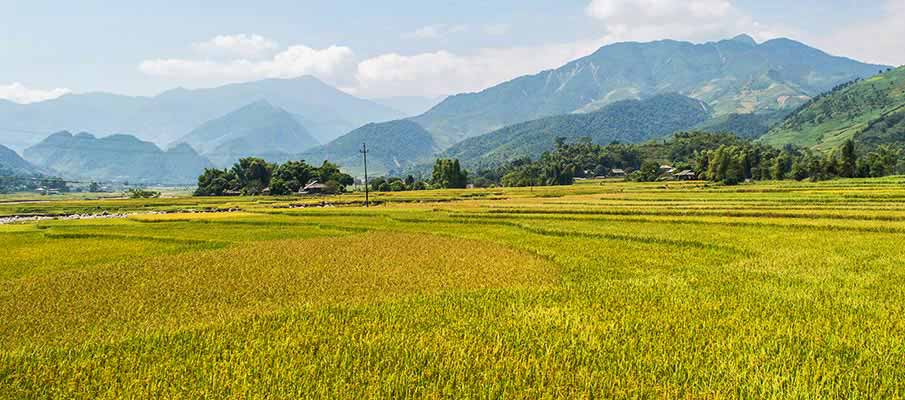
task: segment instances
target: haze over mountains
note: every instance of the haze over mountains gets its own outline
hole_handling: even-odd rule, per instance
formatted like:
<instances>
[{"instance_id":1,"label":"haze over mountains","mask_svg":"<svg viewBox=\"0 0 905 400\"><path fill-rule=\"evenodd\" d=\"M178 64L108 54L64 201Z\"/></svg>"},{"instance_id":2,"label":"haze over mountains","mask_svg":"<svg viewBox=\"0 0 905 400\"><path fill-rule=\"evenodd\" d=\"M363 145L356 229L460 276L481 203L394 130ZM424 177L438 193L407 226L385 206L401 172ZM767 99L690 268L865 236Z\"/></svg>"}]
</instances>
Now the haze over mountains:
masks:
<instances>
[{"instance_id":1,"label":"haze over mountains","mask_svg":"<svg viewBox=\"0 0 905 400\"><path fill-rule=\"evenodd\" d=\"M727 40L701 44L668 40L645 43L620 43L609 45L561 67L508 81L479 92L450 96L421 115L405 118L440 100L406 97L371 100L356 98L311 77L266 80L198 90L175 89L154 97L134 97L97 93L74 95L27 105L0 101L1 128L33 132L65 130L91 132L100 136L111 133L135 134L103 138L57 135L28 150L25 157L43 167L66 172L69 176L173 182L199 174L203 165L227 166L242 156L258 156L277 161L300 157L315 163L328 159L360 175L360 143L368 141L373 172L384 173L430 161L436 155L461 158L466 165L500 161L523 156L535 157L552 146L554 137L588 137L603 145L610 141L637 142L664 137L679 129L729 130L747 137L757 137L811 99L847 81L869 77L887 68L832 55L785 38L759 43L744 35ZM21 150L43 138L34 133L2 133L0 142ZM763 141L774 144L816 142L797 140L797 133L782 133L775 129ZM129 155L137 149L172 161L180 153L180 162L162 162ZM177 165L196 170L176 171L166 169ZM110 163L133 163L127 169ZM185 143L165 152L158 146L174 146ZM103 154L120 152L115 158Z\"/></svg>"},{"instance_id":2,"label":"haze over mountains","mask_svg":"<svg viewBox=\"0 0 905 400\"><path fill-rule=\"evenodd\" d=\"M166 146L207 122L222 117L250 104L263 100L290 113L319 141L324 143L367 123L402 118L404 114L388 107L344 93L309 75L294 79L272 79L197 90L174 89L153 97L136 97L99 93L65 95L56 99L30 104L0 102L0 119L3 123L3 139L5 144L21 149L37 142L44 138L35 134L15 131L44 132L55 132L63 130L92 132L98 134L126 133Z\"/></svg>"}]
</instances>

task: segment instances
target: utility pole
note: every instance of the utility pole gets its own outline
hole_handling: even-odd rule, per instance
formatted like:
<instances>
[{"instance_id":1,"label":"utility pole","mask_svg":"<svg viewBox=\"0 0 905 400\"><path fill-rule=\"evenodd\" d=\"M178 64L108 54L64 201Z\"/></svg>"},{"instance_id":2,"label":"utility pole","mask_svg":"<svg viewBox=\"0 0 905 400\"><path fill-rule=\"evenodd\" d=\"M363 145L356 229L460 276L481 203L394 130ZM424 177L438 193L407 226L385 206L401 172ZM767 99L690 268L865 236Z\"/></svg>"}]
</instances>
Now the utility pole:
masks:
<instances>
[{"instance_id":1,"label":"utility pole","mask_svg":"<svg viewBox=\"0 0 905 400\"><path fill-rule=\"evenodd\" d=\"M362 148L360 151L361 154L363 154L364 162L364 183L366 195L366 199L365 204L366 208L369 207L369 189L367 169L367 155L369 151L367 150L366 143L362 143Z\"/></svg>"}]
</instances>

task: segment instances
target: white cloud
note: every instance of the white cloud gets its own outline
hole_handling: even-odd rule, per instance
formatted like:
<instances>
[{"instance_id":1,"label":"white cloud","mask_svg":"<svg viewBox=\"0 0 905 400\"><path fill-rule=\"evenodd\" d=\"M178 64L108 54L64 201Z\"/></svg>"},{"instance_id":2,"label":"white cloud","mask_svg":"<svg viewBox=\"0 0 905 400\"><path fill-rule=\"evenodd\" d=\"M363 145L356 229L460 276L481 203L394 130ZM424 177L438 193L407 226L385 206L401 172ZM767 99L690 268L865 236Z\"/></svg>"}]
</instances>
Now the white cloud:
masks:
<instances>
[{"instance_id":1,"label":"white cloud","mask_svg":"<svg viewBox=\"0 0 905 400\"><path fill-rule=\"evenodd\" d=\"M348 69L355 67L351 65L353 54L349 47L333 46L323 49L316 49L302 45L295 45L266 60L235 59L224 61L209 60L165 59L145 60L139 66L139 70L148 75L167 78L195 80L221 83L270 78L292 78L304 75L312 75L329 82L340 80Z\"/></svg>"},{"instance_id":2,"label":"white cloud","mask_svg":"<svg viewBox=\"0 0 905 400\"><path fill-rule=\"evenodd\" d=\"M271 54L278 49L278 44L274 41L257 34L238 34L234 35L219 35L205 42L196 43L194 46L197 50L205 54L213 56L235 56L243 58L257 58Z\"/></svg>"},{"instance_id":3,"label":"white cloud","mask_svg":"<svg viewBox=\"0 0 905 400\"><path fill-rule=\"evenodd\" d=\"M402 36L405 39L434 39L454 34L467 32L470 28L466 25L457 25L437 24L435 25L430 25L419 28L411 32L403 33Z\"/></svg>"},{"instance_id":4,"label":"white cloud","mask_svg":"<svg viewBox=\"0 0 905 400\"><path fill-rule=\"evenodd\" d=\"M905 65L905 52L901 51L902 47L902 38L905 38L905 2L898 0L887 0L884 8L883 17L873 19L869 22L864 22L842 27L830 34L816 37L812 40L814 44L831 53L847 56L862 61L898 66Z\"/></svg>"},{"instance_id":5,"label":"white cloud","mask_svg":"<svg viewBox=\"0 0 905 400\"><path fill-rule=\"evenodd\" d=\"M702 41L726 38L742 33L750 34L760 41L792 33L766 26L746 15L729 0L592 0L585 10L588 15L602 22L607 32L606 42L656 40L665 38L696 41Z\"/></svg>"},{"instance_id":6,"label":"white cloud","mask_svg":"<svg viewBox=\"0 0 905 400\"><path fill-rule=\"evenodd\" d=\"M359 63L356 77L360 85L354 93L375 97L403 95L437 96L463 92L478 91L525 74L533 74L543 70L558 67L567 62L593 52L601 45L601 41L582 41L582 42L531 47L481 49L473 54L461 55L444 50L407 56L393 53L370 58Z\"/></svg>"},{"instance_id":7,"label":"white cloud","mask_svg":"<svg viewBox=\"0 0 905 400\"><path fill-rule=\"evenodd\" d=\"M48 100L60 97L71 92L68 88L59 88L47 90L29 88L18 82L7 85L0 85L0 99L10 100L17 103L26 104Z\"/></svg>"}]
</instances>

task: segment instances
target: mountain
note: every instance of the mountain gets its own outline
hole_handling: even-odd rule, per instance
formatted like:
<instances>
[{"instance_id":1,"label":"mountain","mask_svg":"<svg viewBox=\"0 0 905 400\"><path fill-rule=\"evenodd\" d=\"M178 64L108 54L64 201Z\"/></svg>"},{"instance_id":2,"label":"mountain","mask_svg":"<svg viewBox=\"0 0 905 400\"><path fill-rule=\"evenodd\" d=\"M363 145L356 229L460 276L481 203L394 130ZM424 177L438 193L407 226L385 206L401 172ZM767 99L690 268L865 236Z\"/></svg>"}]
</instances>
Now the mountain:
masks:
<instances>
[{"instance_id":1,"label":"mountain","mask_svg":"<svg viewBox=\"0 0 905 400\"><path fill-rule=\"evenodd\" d=\"M213 167L208 160L200 156L189 145L180 145L164 152L153 143L142 141L133 136L120 134L99 138L87 133L72 134L64 131L51 135L41 142L25 150L24 155L26 159L34 164L48 169L67 178L106 181L128 181L132 183L146 183L185 184L194 183L204 168Z\"/></svg>"},{"instance_id":2,"label":"mountain","mask_svg":"<svg viewBox=\"0 0 905 400\"><path fill-rule=\"evenodd\" d=\"M320 145L291 113L273 106L264 99L245 106L224 116L205 123L176 142L187 143L218 166L225 167L231 165L241 157L256 156L267 158L267 155L283 153L298 153Z\"/></svg>"},{"instance_id":3,"label":"mountain","mask_svg":"<svg viewBox=\"0 0 905 400\"><path fill-rule=\"evenodd\" d=\"M790 115L781 123L760 139L764 143L779 146L791 144L813 148L819 150L829 150L837 148L849 139L855 139L857 143L869 146L876 146L882 144L892 144L900 147L905 145L905 66L875 76L841 85L830 92L816 98Z\"/></svg>"},{"instance_id":4,"label":"mountain","mask_svg":"<svg viewBox=\"0 0 905 400\"><path fill-rule=\"evenodd\" d=\"M0 144L0 170L5 171L0 176L4 175L8 173L15 175L19 175L23 174L27 175L39 173L41 172L34 166L21 157L14 151Z\"/></svg>"},{"instance_id":5,"label":"mountain","mask_svg":"<svg viewBox=\"0 0 905 400\"><path fill-rule=\"evenodd\" d=\"M370 99L374 102L399 111L406 116L416 116L424 113L444 100L446 96L434 97L408 96L396 96L398 97L378 98Z\"/></svg>"},{"instance_id":6,"label":"mountain","mask_svg":"<svg viewBox=\"0 0 905 400\"><path fill-rule=\"evenodd\" d=\"M206 122L223 116L255 101L263 100L290 113L323 144L366 123L402 118L402 114L385 106L344 93L310 76L291 79L271 79L196 90L174 89L153 97L133 97L102 93L72 94L55 99L31 104L0 105L0 125L5 131L0 133L0 143L34 144L44 136L15 131L52 132L63 130L78 130L94 132L131 132L142 139L162 144L170 143L199 127Z\"/></svg>"},{"instance_id":7,"label":"mountain","mask_svg":"<svg viewBox=\"0 0 905 400\"><path fill-rule=\"evenodd\" d=\"M298 156L310 163L320 163L325 160L337 163L346 171L358 175L363 174L363 161L360 152L362 143L367 143L369 152L368 157L368 171L373 176L381 175L393 170L398 171L431 158L436 150L432 135L418 124L408 120L399 120L382 123L372 123L355 130L325 145Z\"/></svg>"},{"instance_id":8,"label":"mountain","mask_svg":"<svg viewBox=\"0 0 905 400\"><path fill-rule=\"evenodd\" d=\"M663 93L678 93L706 102L717 116L734 113L746 113L793 109L812 97L854 78L870 76L885 67L833 56L790 39L776 39L759 44L746 35L732 39L701 44L668 40L645 43L628 42L609 45L586 57L576 60L556 69L517 78L477 93L462 94L450 97L426 113L412 119L434 134L439 144L447 147L461 140L517 123L554 115L594 111L619 100L640 99Z\"/></svg>"},{"instance_id":9,"label":"mountain","mask_svg":"<svg viewBox=\"0 0 905 400\"><path fill-rule=\"evenodd\" d=\"M691 130L712 133L731 133L737 136L748 139L755 139L760 137L767 133L773 125L781 121L788 112L784 111L771 112L740 114L735 113L719 116L706 121L692 128Z\"/></svg>"},{"instance_id":10,"label":"mountain","mask_svg":"<svg viewBox=\"0 0 905 400\"><path fill-rule=\"evenodd\" d=\"M470 138L447 149L441 156L459 159L467 166L513 160L524 156L535 157L553 148L557 136L572 140L588 136L594 143L607 144L616 141L627 143L636 143L667 136L677 131L688 129L710 118L710 110L703 102L676 94L665 94L642 100L624 100L604 106L601 110L584 114L569 114L545 118L513 125L481 136Z\"/></svg>"}]
</instances>

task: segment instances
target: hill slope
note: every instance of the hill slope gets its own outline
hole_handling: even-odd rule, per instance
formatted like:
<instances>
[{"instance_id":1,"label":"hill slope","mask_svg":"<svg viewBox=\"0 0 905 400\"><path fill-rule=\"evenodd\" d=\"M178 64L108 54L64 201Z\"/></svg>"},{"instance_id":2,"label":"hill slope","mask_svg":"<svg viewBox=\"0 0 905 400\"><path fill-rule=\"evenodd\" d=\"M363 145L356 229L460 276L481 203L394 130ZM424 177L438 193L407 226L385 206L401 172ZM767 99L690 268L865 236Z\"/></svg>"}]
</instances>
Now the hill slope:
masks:
<instances>
[{"instance_id":1,"label":"hill slope","mask_svg":"<svg viewBox=\"0 0 905 400\"><path fill-rule=\"evenodd\" d=\"M224 116L205 123L178 141L182 143L187 143L218 166L225 167L230 165L240 158L250 156L265 156L270 154L289 153L297 153L320 145L301 124L289 113L273 106L266 101L262 100L243 107Z\"/></svg>"},{"instance_id":2,"label":"hill slope","mask_svg":"<svg viewBox=\"0 0 905 400\"><path fill-rule=\"evenodd\" d=\"M710 117L709 110L705 104L697 100L675 94L657 96L644 100L625 100L608 105L598 111L585 114L571 114L544 118L514 125L480 136L468 139L446 150L442 155L446 157L457 158L466 165L512 160L524 156L535 157L552 148L556 137L564 137L572 140L583 137L590 137L593 142L600 144L608 144L614 141L636 143L665 136L701 123Z\"/></svg>"},{"instance_id":3,"label":"hill slope","mask_svg":"<svg viewBox=\"0 0 905 400\"><path fill-rule=\"evenodd\" d=\"M807 99L853 78L869 76L884 67L832 56L792 40L778 39L758 44L749 37L742 36L714 43L697 44L668 40L646 43L619 43L603 47L593 54L569 63L557 69L518 78L480 92L453 96L414 120L434 134L442 146L448 146L465 138L496 130L512 124L553 115L593 111L616 101L645 98L662 93L678 93L704 101L719 115L795 108Z\"/></svg>"},{"instance_id":4,"label":"hill slope","mask_svg":"<svg viewBox=\"0 0 905 400\"><path fill-rule=\"evenodd\" d=\"M0 176L8 174L17 175L28 175L41 172L37 168L18 155L16 152L0 144L0 168L3 172Z\"/></svg>"},{"instance_id":5,"label":"hill slope","mask_svg":"<svg viewBox=\"0 0 905 400\"><path fill-rule=\"evenodd\" d=\"M128 181L134 183L150 183L189 184L195 182L204 168L212 167L211 163L186 145L177 146L165 152L152 143L142 141L130 135L114 135L98 139L89 133L81 133L74 135L68 132L60 132L50 136L40 143L27 149L24 153L25 158L36 165L52 170L65 177L69 178L108 181Z\"/></svg>"},{"instance_id":6,"label":"hill slope","mask_svg":"<svg viewBox=\"0 0 905 400\"><path fill-rule=\"evenodd\" d=\"M887 143L901 145L905 135L905 83L905 66L867 79L840 86L831 92L819 97L789 116L760 140L765 143L778 146L792 144L823 150L835 149L848 139L855 139L866 144L875 145Z\"/></svg>"},{"instance_id":7,"label":"hill slope","mask_svg":"<svg viewBox=\"0 0 905 400\"><path fill-rule=\"evenodd\" d=\"M264 100L291 113L322 143L333 139L368 122L393 120L402 117L401 113L373 102L355 97L334 88L313 77L307 76L293 79L272 79L228 85L206 89L174 89L153 97L134 97L100 93L66 95L56 99L24 105L20 104L0 104L0 121L9 132L0 132L0 143L33 144L40 140L36 135L11 131L20 130L40 132L51 132L66 130L108 133L119 132L130 132L143 139L163 145L172 142L208 121L218 118L255 101Z\"/></svg>"},{"instance_id":8,"label":"hill slope","mask_svg":"<svg viewBox=\"0 0 905 400\"><path fill-rule=\"evenodd\" d=\"M432 135L416 123L408 120L399 120L382 123L368 124L314 150L304 153L300 157L310 162L317 163L327 160L337 163L346 171L356 175L363 175L363 161L360 152L362 143L367 143L369 151L368 158L369 173L373 176L381 175L393 170L399 171L406 167L428 160L434 153L436 148Z\"/></svg>"}]
</instances>

